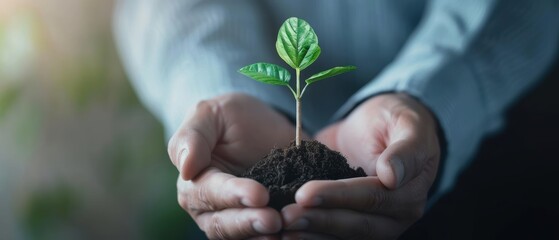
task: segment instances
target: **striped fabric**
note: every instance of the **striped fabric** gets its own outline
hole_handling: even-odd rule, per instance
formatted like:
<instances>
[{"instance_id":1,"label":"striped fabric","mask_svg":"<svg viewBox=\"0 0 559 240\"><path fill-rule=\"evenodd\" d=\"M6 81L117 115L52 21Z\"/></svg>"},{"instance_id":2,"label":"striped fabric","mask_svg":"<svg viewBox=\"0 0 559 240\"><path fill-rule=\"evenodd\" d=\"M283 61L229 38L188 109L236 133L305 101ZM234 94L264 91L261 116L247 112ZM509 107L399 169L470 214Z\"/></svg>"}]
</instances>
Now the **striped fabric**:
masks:
<instances>
[{"instance_id":1,"label":"striped fabric","mask_svg":"<svg viewBox=\"0 0 559 240\"><path fill-rule=\"evenodd\" d=\"M233 91L250 94L288 114L294 115L294 101L288 90L255 82L237 73L240 67L258 61L265 61L284 65L275 52L274 44L278 28L285 19L294 16L307 20L316 31L323 51L321 57L305 72L312 73L334 66L350 64L358 66L358 71L316 85L305 95L303 123L306 130L313 133L332 121L347 115L357 104L370 97L383 92L406 92L416 97L432 110L440 122L447 140L448 152L437 197L451 188L457 175L469 162L483 137L502 128L504 111L516 99L536 83L554 58L559 40L559 2L551 0L530 1L526 0L434 0L430 1L414 0L357 0L349 1L289 0L275 1L253 0L121 0L116 9L114 27L118 46L126 69L133 84L143 102L164 123L168 137L175 131L186 114L198 101Z\"/></svg>"}]
</instances>

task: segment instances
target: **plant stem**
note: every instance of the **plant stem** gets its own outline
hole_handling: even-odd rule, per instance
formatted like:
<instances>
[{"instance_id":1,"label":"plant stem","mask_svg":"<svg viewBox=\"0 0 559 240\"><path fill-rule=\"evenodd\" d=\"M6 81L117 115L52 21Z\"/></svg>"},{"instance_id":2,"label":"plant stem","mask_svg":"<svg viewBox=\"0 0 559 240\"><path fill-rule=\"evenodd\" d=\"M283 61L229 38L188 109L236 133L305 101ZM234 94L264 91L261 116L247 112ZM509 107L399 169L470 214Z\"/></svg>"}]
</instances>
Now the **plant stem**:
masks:
<instances>
[{"instance_id":1,"label":"plant stem","mask_svg":"<svg viewBox=\"0 0 559 240\"><path fill-rule=\"evenodd\" d=\"M301 103L300 74L300 69L296 68L296 118L296 146L299 147L301 143L301 136L300 138L301 130Z\"/></svg>"}]
</instances>

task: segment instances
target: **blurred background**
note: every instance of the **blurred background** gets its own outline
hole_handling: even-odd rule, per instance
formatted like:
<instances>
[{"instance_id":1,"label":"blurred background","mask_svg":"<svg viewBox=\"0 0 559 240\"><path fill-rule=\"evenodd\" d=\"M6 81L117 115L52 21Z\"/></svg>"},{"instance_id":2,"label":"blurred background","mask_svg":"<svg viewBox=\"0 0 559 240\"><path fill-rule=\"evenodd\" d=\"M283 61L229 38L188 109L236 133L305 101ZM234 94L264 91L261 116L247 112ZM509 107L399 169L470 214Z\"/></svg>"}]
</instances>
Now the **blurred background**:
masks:
<instances>
[{"instance_id":1,"label":"blurred background","mask_svg":"<svg viewBox=\"0 0 559 240\"><path fill-rule=\"evenodd\" d=\"M199 239L198 230L177 203L175 184L177 172L167 158L162 126L141 105L125 76L115 49L111 29L111 19L114 0L0 0L0 239ZM556 177L559 164L557 155L559 107L559 63L555 62L542 82L508 111L509 123L504 132L490 137L483 143L475 162L460 177L454 190L445 196L416 224L403 235L404 239L559 239L559 190Z\"/></svg>"},{"instance_id":2,"label":"blurred background","mask_svg":"<svg viewBox=\"0 0 559 240\"><path fill-rule=\"evenodd\" d=\"M112 0L0 0L0 239L185 239L192 229L189 217L177 205L175 184L177 173L167 157L162 127L139 103L125 76L116 53L111 30Z\"/></svg>"}]
</instances>

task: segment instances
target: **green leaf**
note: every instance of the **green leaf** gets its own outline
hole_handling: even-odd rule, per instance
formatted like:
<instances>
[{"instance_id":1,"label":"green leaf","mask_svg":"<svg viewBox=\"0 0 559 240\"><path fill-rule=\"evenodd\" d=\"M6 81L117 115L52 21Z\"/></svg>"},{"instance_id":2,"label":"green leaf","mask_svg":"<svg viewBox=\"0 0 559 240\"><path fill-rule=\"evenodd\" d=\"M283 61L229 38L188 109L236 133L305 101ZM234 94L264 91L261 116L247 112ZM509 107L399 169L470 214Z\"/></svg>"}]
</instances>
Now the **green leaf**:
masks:
<instances>
[{"instance_id":1,"label":"green leaf","mask_svg":"<svg viewBox=\"0 0 559 240\"><path fill-rule=\"evenodd\" d=\"M290 73L284 68L280 66L274 64L268 63L256 63L244 67L239 70L240 73L245 75L253 79L264 83L278 85L288 85L291 78Z\"/></svg>"},{"instance_id":2,"label":"green leaf","mask_svg":"<svg viewBox=\"0 0 559 240\"><path fill-rule=\"evenodd\" d=\"M309 48L306 54L301 62L300 67L301 70L306 68L312 64L319 56L321 52L321 49L318 44L312 44Z\"/></svg>"},{"instance_id":3,"label":"green leaf","mask_svg":"<svg viewBox=\"0 0 559 240\"><path fill-rule=\"evenodd\" d=\"M309 78L304 81L308 84L311 84L318 81L341 74L357 69L356 68L355 66L342 66L340 67L335 67L318 73L313 75Z\"/></svg>"},{"instance_id":4,"label":"green leaf","mask_svg":"<svg viewBox=\"0 0 559 240\"><path fill-rule=\"evenodd\" d=\"M321 52L318 43L318 38L311 26L304 20L293 17L285 21L280 28L276 43L276 49L280 57L289 65L293 68L298 68L302 70L309 66L317 59Z\"/></svg>"}]
</instances>

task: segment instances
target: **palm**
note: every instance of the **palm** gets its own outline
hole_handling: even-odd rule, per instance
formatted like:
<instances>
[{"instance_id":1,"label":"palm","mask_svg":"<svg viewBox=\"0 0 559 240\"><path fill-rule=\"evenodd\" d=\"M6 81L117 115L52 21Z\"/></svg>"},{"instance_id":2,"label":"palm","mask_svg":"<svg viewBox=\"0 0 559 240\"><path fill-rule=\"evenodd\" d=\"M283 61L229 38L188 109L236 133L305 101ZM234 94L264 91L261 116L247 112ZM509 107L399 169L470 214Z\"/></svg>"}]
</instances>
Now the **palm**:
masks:
<instances>
[{"instance_id":1,"label":"palm","mask_svg":"<svg viewBox=\"0 0 559 240\"><path fill-rule=\"evenodd\" d=\"M220 130L220 136L215 147L212 152L212 165L224 171L237 175L254 164L269 152L272 147L283 147L287 145L294 139L295 133L295 127L283 116L264 104L250 97L243 95L229 95L216 100L219 106L217 123Z\"/></svg>"},{"instance_id":2,"label":"palm","mask_svg":"<svg viewBox=\"0 0 559 240\"><path fill-rule=\"evenodd\" d=\"M364 168L369 177L327 181L312 181L302 186L295 195L297 203L286 207L281 211L285 226L295 226L288 229L291 237L311 236L322 238L322 234L331 235L344 239L394 239L423 214L427 198L427 193L436 175L440 152L435 120L426 107L406 94L384 94L369 99L361 104L346 118L320 132L317 136L318 140L339 151L347 157L350 164ZM303 228L293 224L303 218L309 223ZM303 234L296 230L304 230Z\"/></svg>"},{"instance_id":3,"label":"palm","mask_svg":"<svg viewBox=\"0 0 559 240\"><path fill-rule=\"evenodd\" d=\"M341 152L347 159L349 164L355 167L362 167L368 175L372 176L377 175L376 164L379 157L389 144L389 133L393 130L397 130L392 124L393 120L385 107L363 110L359 109L343 121L327 127L317 134L316 138L332 149ZM370 116L376 116L371 118Z\"/></svg>"},{"instance_id":4,"label":"palm","mask_svg":"<svg viewBox=\"0 0 559 240\"><path fill-rule=\"evenodd\" d=\"M390 152L385 152L390 146L397 147L413 142L415 148L420 149L416 153L418 157L422 158L433 155L438 155L438 142L434 126L434 121L430 118L430 114L414 100L404 95L387 95L376 97L366 102L352 112L346 119L328 127L320 132L316 138L335 150L340 151L348 160L351 165L362 167L369 176L379 176L384 183L394 188L395 180L391 170L384 164L377 164L382 154L394 155Z\"/></svg>"},{"instance_id":5,"label":"palm","mask_svg":"<svg viewBox=\"0 0 559 240\"><path fill-rule=\"evenodd\" d=\"M236 177L269 152L272 147L282 147L292 141L295 130L291 123L283 116L259 101L249 96L240 94L229 94L201 102L196 108L192 116L187 117L169 143L169 156L181 174L177 182L179 205L189 213L209 238L224 239L237 239L276 233L281 229L281 218L278 212L271 208L266 207L269 197L265 187L251 179Z\"/></svg>"}]
</instances>

